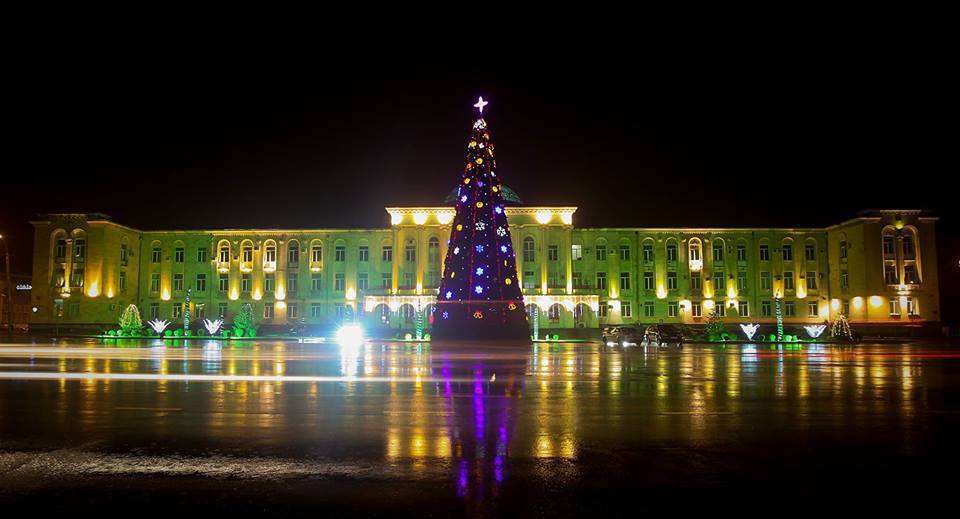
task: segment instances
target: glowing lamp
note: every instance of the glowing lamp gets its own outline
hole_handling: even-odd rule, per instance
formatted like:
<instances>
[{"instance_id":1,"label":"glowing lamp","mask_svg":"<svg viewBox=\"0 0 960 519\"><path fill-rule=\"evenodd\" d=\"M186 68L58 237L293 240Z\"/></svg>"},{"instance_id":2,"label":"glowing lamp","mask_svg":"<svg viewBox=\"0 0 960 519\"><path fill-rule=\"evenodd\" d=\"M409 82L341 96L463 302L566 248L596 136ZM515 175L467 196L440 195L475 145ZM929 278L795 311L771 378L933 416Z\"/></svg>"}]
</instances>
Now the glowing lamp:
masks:
<instances>
[{"instance_id":1,"label":"glowing lamp","mask_svg":"<svg viewBox=\"0 0 960 519\"><path fill-rule=\"evenodd\" d=\"M359 325L353 324L349 324L340 327L337 331L335 336L338 343L344 347L356 347L362 345L364 340L363 330Z\"/></svg>"},{"instance_id":2,"label":"glowing lamp","mask_svg":"<svg viewBox=\"0 0 960 519\"><path fill-rule=\"evenodd\" d=\"M238 293L236 288L233 288L230 293L228 297L232 300L237 300L238 298Z\"/></svg>"},{"instance_id":3,"label":"glowing lamp","mask_svg":"<svg viewBox=\"0 0 960 519\"><path fill-rule=\"evenodd\" d=\"M427 213L422 211L418 211L413 214L413 220L416 225L423 225L426 221L428 217Z\"/></svg>"},{"instance_id":4,"label":"glowing lamp","mask_svg":"<svg viewBox=\"0 0 960 519\"><path fill-rule=\"evenodd\" d=\"M99 295L99 291L96 282L92 282L94 283L91 283L89 288L87 294L90 297L96 297Z\"/></svg>"},{"instance_id":5,"label":"glowing lamp","mask_svg":"<svg viewBox=\"0 0 960 519\"><path fill-rule=\"evenodd\" d=\"M831 307L833 311L839 311L840 307L840 300L838 299L832 299L830 303Z\"/></svg>"},{"instance_id":6,"label":"glowing lamp","mask_svg":"<svg viewBox=\"0 0 960 519\"><path fill-rule=\"evenodd\" d=\"M452 221L454 217L454 213L449 211L444 211L436 213L436 218L439 223L444 225L448 224Z\"/></svg>"},{"instance_id":7,"label":"glowing lamp","mask_svg":"<svg viewBox=\"0 0 960 519\"><path fill-rule=\"evenodd\" d=\"M561 220L563 224L567 225L571 225L572 223L572 213L566 212L561 214Z\"/></svg>"},{"instance_id":8,"label":"glowing lamp","mask_svg":"<svg viewBox=\"0 0 960 519\"><path fill-rule=\"evenodd\" d=\"M869 299L869 303L871 307L877 308L883 305L883 299L879 296L874 295L876 296L871 296Z\"/></svg>"},{"instance_id":9,"label":"glowing lamp","mask_svg":"<svg viewBox=\"0 0 960 519\"><path fill-rule=\"evenodd\" d=\"M863 298L859 296L853 298L850 302L854 309L860 310L863 306Z\"/></svg>"},{"instance_id":10,"label":"glowing lamp","mask_svg":"<svg viewBox=\"0 0 960 519\"><path fill-rule=\"evenodd\" d=\"M665 299L667 296L667 292L665 288L662 284L658 284L656 293L657 293L658 300L659 299Z\"/></svg>"},{"instance_id":11,"label":"glowing lamp","mask_svg":"<svg viewBox=\"0 0 960 519\"><path fill-rule=\"evenodd\" d=\"M536 212L535 217L536 221L541 224L546 224L550 222L552 218L553 214L550 210L541 210Z\"/></svg>"},{"instance_id":12,"label":"glowing lamp","mask_svg":"<svg viewBox=\"0 0 960 519\"><path fill-rule=\"evenodd\" d=\"M352 301L356 299L356 293L355 289L351 287L346 290L345 296L347 300Z\"/></svg>"},{"instance_id":13,"label":"glowing lamp","mask_svg":"<svg viewBox=\"0 0 960 519\"><path fill-rule=\"evenodd\" d=\"M162 300L166 301L170 300L170 293L169 289L165 288L162 293L161 298Z\"/></svg>"},{"instance_id":14,"label":"glowing lamp","mask_svg":"<svg viewBox=\"0 0 960 519\"><path fill-rule=\"evenodd\" d=\"M399 225L403 220L403 216L401 213L397 212L393 212L392 214L391 212L391 224L394 225Z\"/></svg>"},{"instance_id":15,"label":"glowing lamp","mask_svg":"<svg viewBox=\"0 0 960 519\"><path fill-rule=\"evenodd\" d=\"M286 303L283 301L280 301L276 302L276 308L281 309L287 308L286 307Z\"/></svg>"}]
</instances>

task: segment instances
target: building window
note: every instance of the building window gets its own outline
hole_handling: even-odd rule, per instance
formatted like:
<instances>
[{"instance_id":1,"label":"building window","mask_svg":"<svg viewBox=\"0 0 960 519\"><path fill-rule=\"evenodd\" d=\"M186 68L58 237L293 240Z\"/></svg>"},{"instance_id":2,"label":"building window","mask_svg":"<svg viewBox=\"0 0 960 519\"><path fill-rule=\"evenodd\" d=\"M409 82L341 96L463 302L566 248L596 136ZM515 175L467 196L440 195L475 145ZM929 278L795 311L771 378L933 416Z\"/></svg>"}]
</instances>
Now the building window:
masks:
<instances>
[{"instance_id":1,"label":"building window","mask_svg":"<svg viewBox=\"0 0 960 519\"><path fill-rule=\"evenodd\" d=\"M344 262L346 258L345 257L346 253L345 246L337 245L335 248L335 262Z\"/></svg>"},{"instance_id":2,"label":"building window","mask_svg":"<svg viewBox=\"0 0 960 519\"><path fill-rule=\"evenodd\" d=\"M744 317L749 317L750 315L749 309L749 305L747 301L740 301L738 304L738 312L739 316Z\"/></svg>"},{"instance_id":3,"label":"building window","mask_svg":"<svg viewBox=\"0 0 960 519\"><path fill-rule=\"evenodd\" d=\"M769 261L770 257L769 246L765 244L761 244L759 247L759 257L760 261Z\"/></svg>"},{"instance_id":4,"label":"building window","mask_svg":"<svg viewBox=\"0 0 960 519\"><path fill-rule=\"evenodd\" d=\"M160 273L152 273L151 276L150 289L151 293L159 293L160 289Z\"/></svg>"},{"instance_id":5,"label":"building window","mask_svg":"<svg viewBox=\"0 0 960 519\"><path fill-rule=\"evenodd\" d=\"M677 302L673 301L668 303L668 317L670 317L674 318L678 316L678 310L679 306Z\"/></svg>"},{"instance_id":6,"label":"building window","mask_svg":"<svg viewBox=\"0 0 960 519\"><path fill-rule=\"evenodd\" d=\"M783 283L785 291L791 291L795 289L794 280L794 273L791 271L783 271Z\"/></svg>"},{"instance_id":7,"label":"building window","mask_svg":"<svg viewBox=\"0 0 960 519\"><path fill-rule=\"evenodd\" d=\"M411 263L416 261L416 248L415 244L409 243L405 246L405 262Z\"/></svg>"},{"instance_id":8,"label":"building window","mask_svg":"<svg viewBox=\"0 0 960 519\"><path fill-rule=\"evenodd\" d=\"M781 249L782 255L782 261L792 261L793 259L792 248L792 244L783 244Z\"/></svg>"},{"instance_id":9,"label":"building window","mask_svg":"<svg viewBox=\"0 0 960 519\"><path fill-rule=\"evenodd\" d=\"M227 292L229 289L229 274L220 273L218 281L218 290L221 292Z\"/></svg>"},{"instance_id":10,"label":"building window","mask_svg":"<svg viewBox=\"0 0 960 519\"><path fill-rule=\"evenodd\" d=\"M321 317L322 314L321 305L320 303L311 303L311 318L317 318Z\"/></svg>"},{"instance_id":11,"label":"building window","mask_svg":"<svg viewBox=\"0 0 960 519\"><path fill-rule=\"evenodd\" d=\"M907 312L909 316L918 316L919 314L918 303L916 298L907 298Z\"/></svg>"},{"instance_id":12,"label":"building window","mask_svg":"<svg viewBox=\"0 0 960 519\"><path fill-rule=\"evenodd\" d=\"M698 318L702 316L702 310L701 303L699 302L692 302L691 305L691 315L696 318Z\"/></svg>"},{"instance_id":13,"label":"building window","mask_svg":"<svg viewBox=\"0 0 960 519\"><path fill-rule=\"evenodd\" d=\"M357 288L360 291L364 291L368 289L368 273L358 273Z\"/></svg>"},{"instance_id":14,"label":"building window","mask_svg":"<svg viewBox=\"0 0 960 519\"><path fill-rule=\"evenodd\" d=\"M644 302L643 307L643 316L647 318L653 317L655 316L654 303L652 302Z\"/></svg>"},{"instance_id":15,"label":"building window","mask_svg":"<svg viewBox=\"0 0 960 519\"><path fill-rule=\"evenodd\" d=\"M606 290L607 286L606 273L604 272L596 272L596 288L599 290Z\"/></svg>"},{"instance_id":16,"label":"building window","mask_svg":"<svg viewBox=\"0 0 960 519\"><path fill-rule=\"evenodd\" d=\"M229 248L226 244L220 247L219 256L219 263L229 263L230 259L229 254Z\"/></svg>"},{"instance_id":17,"label":"building window","mask_svg":"<svg viewBox=\"0 0 960 519\"><path fill-rule=\"evenodd\" d=\"M274 315L274 303L264 303L264 310L263 319L273 319Z\"/></svg>"},{"instance_id":18,"label":"building window","mask_svg":"<svg viewBox=\"0 0 960 519\"><path fill-rule=\"evenodd\" d=\"M620 291L627 291L631 290L631 279L630 272L620 272Z\"/></svg>"},{"instance_id":19,"label":"building window","mask_svg":"<svg viewBox=\"0 0 960 519\"><path fill-rule=\"evenodd\" d=\"M714 243L712 248L713 254L713 262L720 262L724 261L724 252L723 243Z\"/></svg>"},{"instance_id":20,"label":"building window","mask_svg":"<svg viewBox=\"0 0 960 519\"><path fill-rule=\"evenodd\" d=\"M743 292L747 290L747 275L746 271L737 271L737 288L738 292Z\"/></svg>"},{"instance_id":21,"label":"building window","mask_svg":"<svg viewBox=\"0 0 960 519\"><path fill-rule=\"evenodd\" d=\"M692 262L697 262L701 261L701 251L699 241L691 241L689 249L689 260Z\"/></svg>"},{"instance_id":22,"label":"building window","mask_svg":"<svg viewBox=\"0 0 960 519\"><path fill-rule=\"evenodd\" d=\"M120 292L125 292L126 290L126 281L127 279L126 272L122 271L119 274L118 283L118 287Z\"/></svg>"},{"instance_id":23,"label":"building window","mask_svg":"<svg viewBox=\"0 0 960 519\"><path fill-rule=\"evenodd\" d=\"M817 290L817 273L809 270L806 274L806 286L808 290Z\"/></svg>"},{"instance_id":24,"label":"building window","mask_svg":"<svg viewBox=\"0 0 960 519\"><path fill-rule=\"evenodd\" d=\"M185 252L183 247L177 247L176 249L175 247L174 262L177 263L183 263L185 259Z\"/></svg>"},{"instance_id":25,"label":"building window","mask_svg":"<svg viewBox=\"0 0 960 519\"><path fill-rule=\"evenodd\" d=\"M72 271L70 282L71 287L79 288L84 286L85 275L85 271L83 265L75 264Z\"/></svg>"},{"instance_id":26,"label":"building window","mask_svg":"<svg viewBox=\"0 0 960 519\"><path fill-rule=\"evenodd\" d=\"M271 244L265 247L264 258L264 264L270 264L275 265L276 261L276 246Z\"/></svg>"},{"instance_id":27,"label":"building window","mask_svg":"<svg viewBox=\"0 0 960 519\"><path fill-rule=\"evenodd\" d=\"M428 241L428 262L431 264L438 264L440 261L440 245L439 240L435 237L431 237Z\"/></svg>"},{"instance_id":28,"label":"building window","mask_svg":"<svg viewBox=\"0 0 960 519\"><path fill-rule=\"evenodd\" d=\"M173 276L173 290L176 292L182 292L184 288L184 273L175 273Z\"/></svg>"},{"instance_id":29,"label":"building window","mask_svg":"<svg viewBox=\"0 0 960 519\"><path fill-rule=\"evenodd\" d=\"M605 261L607 254L606 244L598 244L595 249L596 257L596 261Z\"/></svg>"},{"instance_id":30,"label":"building window","mask_svg":"<svg viewBox=\"0 0 960 519\"><path fill-rule=\"evenodd\" d=\"M253 250L253 246L248 244L242 247L242 262L247 263L252 263Z\"/></svg>"},{"instance_id":31,"label":"building window","mask_svg":"<svg viewBox=\"0 0 960 519\"><path fill-rule=\"evenodd\" d=\"M178 303L174 303L172 306L171 311L171 315L173 319L180 319L182 316L182 305Z\"/></svg>"},{"instance_id":32,"label":"building window","mask_svg":"<svg viewBox=\"0 0 960 519\"><path fill-rule=\"evenodd\" d=\"M387 290L392 288L392 273L381 273L381 289Z\"/></svg>"},{"instance_id":33,"label":"building window","mask_svg":"<svg viewBox=\"0 0 960 519\"><path fill-rule=\"evenodd\" d=\"M315 264L321 264L323 259L323 252L322 245L318 244L314 244L311 249L311 262Z\"/></svg>"},{"instance_id":34,"label":"building window","mask_svg":"<svg viewBox=\"0 0 960 519\"><path fill-rule=\"evenodd\" d=\"M646 263L652 263L654 260L654 253L653 244L649 243L645 243L643 246L643 261Z\"/></svg>"},{"instance_id":35,"label":"building window","mask_svg":"<svg viewBox=\"0 0 960 519\"><path fill-rule=\"evenodd\" d=\"M82 262L86 259L86 243L85 239L79 238L74 240L74 252L75 260Z\"/></svg>"},{"instance_id":36,"label":"building window","mask_svg":"<svg viewBox=\"0 0 960 519\"><path fill-rule=\"evenodd\" d=\"M571 256L573 261L578 261L582 260L582 245L578 244L573 244L571 248Z\"/></svg>"},{"instance_id":37,"label":"building window","mask_svg":"<svg viewBox=\"0 0 960 519\"><path fill-rule=\"evenodd\" d=\"M242 274L241 281L241 292L245 293L249 293L251 289L252 277L250 273Z\"/></svg>"},{"instance_id":38,"label":"building window","mask_svg":"<svg viewBox=\"0 0 960 519\"><path fill-rule=\"evenodd\" d=\"M287 319L294 319L299 318L299 308L297 303L287 303Z\"/></svg>"},{"instance_id":39,"label":"building window","mask_svg":"<svg viewBox=\"0 0 960 519\"><path fill-rule=\"evenodd\" d=\"M904 266L904 284L919 284L920 282L919 276L917 275L917 271L915 265L910 264Z\"/></svg>"},{"instance_id":40,"label":"building window","mask_svg":"<svg viewBox=\"0 0 960 519\"><path fill-rule=\"evenodd\" d=\"M747 255L746 246L742 244L737 244L737 262L747 262Z\"/></svg>"},{"instance_id":41,"label":"building window","mask_svg":"<svg viewBox=\"0 0 960 519\"><path fill-rule=\"evenodd\" d=\"M55 250L55 256L57 260L62 260L66 257L67 245L66 240L61 239L56 241Z\"/></svg>"},{"instance_id":42,"label":"building window","mask_svg":"<svg viewBox=\"0 0 960 519\"><path fill-rule=\"evenodd\" d=\"M536 274L532 271L523 271L523 289L534 289L536 286L536 281L534 275Z\"/></svg>"},{"instance_id":43,"label":"building window","mask_svg":"<svg viewBox=\"0 0 960 519\"><path fill-rule=\"evenodd\" d=\"M334 284L334 291L341 292L345 290L345 275L342 273L336 273L334 279L335 283Z\"/></svg>"},{"instance_id":44,"label":"building window","mask_svg":"<svg viewBox=\"0 0 960 519\"><path fill-rule=\"evenodd\" d=\"M358 262L369 262L369 247L365 245L358 247Z\"/></svg>"},{"instance_id":45,"label":"building window","mask_svg":"<svg viewBox=\"0 0 960 519\"><path fill-rule=\"evenodd\" d=\"M298 244L294 243L288 247L288 255L287 262L289 266L296 266L299 264L299 260L300 250Z\"/></svg>"},{"instance_id":46,"label":"building window","mask_svg":"<svg viewBox=\"0 0 960 519\"><path fill-rule=\"evenodd\" d=\"M632 317L632 309L631 302L627 301L623 301L621 304L621 317L628 318Z\"/></svg>"},{"instance_id":47,"label":"building window","mask_svg":"<svg viewBox=\"0 0 960 519\"><path fill-rule=\"evenodd\" d=\"M318 292L322 290L322 279L320 274L315 273L311 274L311 291Z\"/></svg>"},{"instance_id":48,"label":"building window","mask_svg":"<svg viewBox=\"0 0 960 519\"><path fill-rule=\"evenodd\" d=\"M583 277L582 272L577 271L572 273L572 280L573 288L578 289L584 288L583 283Z\"/></svg>"},{"instance_id":49,"label":"building window","mask_svg":"<svg viewBox=\"0 0 960 519\"><path fill-rule=\"evenodd\" d=\"M796 306L794 301L786 301L783 306L784 306L784 315L787 317L796 317Z\"/></svg>"},{"instance_id":50,"label":"building window","mask_svg":"<svg viewBox=\"0 0 960 519\"><path fill-rule=\"evenodd\" d=\"M128 248L126 244L121 244L120 251L120 265L125 267L128 263Z\"/></svg>"},{"instance_id":51,"label":"building window","mask_svg":"<svg viewBox=\"0 0 960 519\"><path fill-rule=\"evenodd\" d=\"M892 298L888 301L889 305L889 316L900 316L900 312L901 312L898 298Z\"/></svg>"},{"instance_id":52,"label":"building window","mask_svg":"<svg viewBox=\"0 0 960 519\"><path fill-rule=\"evenodd\" d=\"M198 292L206 292L206 274L197 274L195 281L195 290Z\"/></svg>"},{"instance_id":53,"label":"building window","mask_svg":"<svg viewBox=\"0 0 960 519\"><path fill-rule=\"evenodd\" d=\"M198 319L202 319L206 318L205 305L204 303L196 303L195 306L195 317Z\"/></svg>"},{"instance_id":54,"label":"building window","mask_svg":"<svg viewBox=\"0 0 960 519\"><path fill-rule=\"evenodd\" d=\"M772 304L770 300L766 300L761 302L761 317L770 317L772 314Z\"/></svg>"},{"instance_id":55,"label":"building window","mask_svg":"<svg viewBox=\"0 0 960 519\"><path fill-rule=\"evenodd\" d=\"M884 236L882 240L882 246L883 256L886 258L893 258L895 255L895 244L893 236Z\"/></svg>"},{"instance_id":56,"label":"building window","mask_svg":"<svg viewBox=\"0 0 960 519\"><path fill-rule=\"evenodd\" d=\"M814 244L809 243L805 245L805 261L816 261L816 249Z\"/></svg>"},{"instance_id":57,"label":"building window","mask_svg":"<svg viewBox=\"0 0 960 519\"><path fill-rule=\"evenodd\" d=\"M524 238L523 245L523 262L535 262L535 244L533 238L529 237Z\"/></svg>"},{"instance_id":58,"label":"building window","mask_svg":"<svg viewBox=\"0 0 960 519\"><path fill-rule=\"evenodd\" d=\"M608 303L604 301L599 304L598 309L598 317L601 318L605 318L607 317L608 307L609 309Z\"/></svg>"},{"instance_id":59,"label":"building window","mask_svg":"<svg viewBox=\"0 0 960 519\"><path fill-rule=\"evenodd\" d=\"M692 272L690 278L690 287L692 291L697 291L701 290L701 272L697 271L698 272Z\"/></svg>"},{"instance_id":60,"label":"building window","mask_svg":"<svg viewBox=\"0 0 960 519\"><path fill-rule=\"evenodd\" d=\"M619 245L619 256L621 261L630 261L630 246L625 244Z\"/></svg>"},{"instance_id":61,"label":"building window","mask_svg":"<svg viewBox=\"0 0 960 519\"><path fill-rule=\"evenodd\" d=\"M548 312L548 317L551 323L555 323L559 322L561 315L562 311L562 307L559 303L555 303L549 307Z\"/></svg>"},{"instance_id":62,"label":"building window","mask_svg":"<svg viewBox=\"0 0 960 519\"><path fill-rule=\"evenodd\" d=\"M264 293L273 293L275 289L275 274L269 273L264 275Z\"/></svg>"},{"instance_id":63,"label":"building window","mask_svg":"<svg viewBox=\"0 0 960 519\"><path fill-rule=\"evenodd\" d=\"M643 286L644 290L654 290L654 273L649 271L643 273Z\"/></svg>"},{"instance_id":64,"label":"building window","mask_svg":"<svg viewBox=\"0 0 960 519\"><path fill-rule=\"evenodd\" d=\"M393 262L393 253L392 246L388 245L382 246L382 251L381 258L382 262Z\"/></svg>"},{"instance_id":65,"label":"building window","mask_svg":"<svg viewBox=\"0 0 960 519\"><path fill-rule=\"evenodd\" d=\"M220 302L219 304L218 302L218 316L222 318L227 316L226 315L228 310L228 304L224 302Z\"/></svg>"},{"instance_id":66,"label":"building window","mask_svg":"<svg viewBox=\"0 0 960 519\"><path fill-rule=\"evenodd\" d=\"M668 263L675 263L677 260L677 244L671 243L666 246L666 258Z\"/></svg>"},{"instance_id":67,"label":"building window","mask_svg":"<svg viewBox=\"0 0 960 519\"><path fill-rule=\"evenodd\" d=\"M399 288L406 289L414 289L414 272L403 272L403 285Z\"/></svg>"},{"instance_id":68,"label":"building window","mask_svg":"<svg viewBox=\"0 0 960 519\"><path fill-rule=\"evenodd\" d=\"M846 259L847 257L847 241L843 240L839 242L839 258L842 259Z\"/></svg>"},{"instance_id":69,"label":"building window","mask_svg":"<svg viewBox=\"0 0 960 519\"><path fill-rule=\"evenodd\" d=\"M902 239L903 253L905 259L915 259L915 250L913 237L909 235L904 235Z\"/></svg>"},{"instance_id":70,"label":"building window","mask_svg":"<svg viewBox=\"0 0 960 519\"><path fill-rule=\"evenodd\" d=\"M558 245L548 245L548 261L554 262L559 260L558 253Z\"/></svg>"},{"instance_id":71,"label":"building window","mask_svg":"<svg viewBox=\"0 0 960 519\"><path fill-rule=\"evenodd\" d=\"M677 278L677 273L673 271L667 273L667 286L668 290L676 290L678 285Z\"/></svg>"},{"instance_id":72,"label":"building window","mask_svg":"<svg viewBox=\"0 0 960 519\"><path fill-rule=\"evenodd\" d=\"M849 275L847 270L841 270L840 275L840 289L847 289L849 286Z\"/></svg>"},{"instance_id":73,"label":"building window","mask_svg":"<svg viewBox=\"0 0 960 519\"><path fill-rule=\"evenodd\" d=\"M899 284L899 280L897 274L895 265L889 264L884 266L884 275L885 281L888 285L892 285Z\"/></svg>"},{"instance_id":74,"label":"building window","mask_svg":"<svg viewBox=\"0 0 960 519\"><path fill-rule=\"evenodd\" d=\"M155 247L152 249L151 262L155 264L160 263L161 259L161 250L159 247Z\"/></svg>"},{"instance_id":75,"label":"building window","mask_svg":"<svg viewBox=\"0 0 960 519\"><path fill-rule=\"evenodd\" d=\"M725 317L726 307L726 302L723 300L718 300L715 304L714 309L714 313L719 317Z\"/></svg>"},{"instance_id":76,"label":"building window","mask_svg":"<svg viewBox=\"0 0 960 519\"><path fill-rule=\"evenodd\" d=\"M819 315L818 302L813 300L807 302L807 307L808 317L818 317Z\"/></svg>"},{"instance_id":77,"label":"building window","mask_svg":"<svg viewBox=\"0 0 960 519\"><path fill-rule=\"evenodd\" d=\"M715 271L713 274L713 287L716 294L718 295L722 294L725 290L726 281L725 280L725 274L721 271Z\"/></svg>"},{"instance_id":78,"label":"building window","mask_svg":"<svg viewBox=\"0 0 960 519\"><path fill-rule=\"evenodd\" d=\"M208 249L206 248L198 248L197 251L196 261L199 263L204 263L207 261L208 257Z\"/></svg>"},{"instance_id":79,"label":"building window","mask_svg":"<svg viewBox=\"0 0 960 519\"><path fill-rule=\"evenodd\" d=\"M158 319L160 311L159 307L159 303L151 303L150 306L150 317L153 319Z\"/></svg>"},{"instance_id":80,"label":"building window","mask_svg":"<svg viewBox=\"0 0 960 519\"><path fill-rule=\"evenodd\" d=\"M289 294L297 294L298 290L298 275L294 273L288 274L286 282L286 292Z\"/></svg>"}]
</instances>

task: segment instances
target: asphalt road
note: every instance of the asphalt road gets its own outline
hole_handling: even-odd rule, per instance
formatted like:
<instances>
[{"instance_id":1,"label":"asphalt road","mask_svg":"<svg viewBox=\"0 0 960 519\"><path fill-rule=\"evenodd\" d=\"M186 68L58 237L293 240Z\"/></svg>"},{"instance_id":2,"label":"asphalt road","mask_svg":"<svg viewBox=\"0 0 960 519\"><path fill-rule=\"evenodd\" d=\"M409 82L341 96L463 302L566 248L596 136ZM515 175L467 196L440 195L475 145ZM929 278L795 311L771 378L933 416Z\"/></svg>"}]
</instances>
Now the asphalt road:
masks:
<instances>
[{"instance_id":1,"label":"asphalt road","mask_svg":"<svg viewBox=\"0 0 960 519\"><path fill-rule=\"evenodd\" d=\"M541 344L536 347L377 343L356 347L272 342L180 343L64 341L0 344L0 509L20 514L90 510L103 514L159 513L397 515L633 516L645 510L684 514L733 510L749 516L797 513L922 511L954 503L960 424L960 348L944 342L845 346L809 345L790 350L748 345L687 345L681 350L602 351L596 344Z\"/></svg>"}]
</instances>

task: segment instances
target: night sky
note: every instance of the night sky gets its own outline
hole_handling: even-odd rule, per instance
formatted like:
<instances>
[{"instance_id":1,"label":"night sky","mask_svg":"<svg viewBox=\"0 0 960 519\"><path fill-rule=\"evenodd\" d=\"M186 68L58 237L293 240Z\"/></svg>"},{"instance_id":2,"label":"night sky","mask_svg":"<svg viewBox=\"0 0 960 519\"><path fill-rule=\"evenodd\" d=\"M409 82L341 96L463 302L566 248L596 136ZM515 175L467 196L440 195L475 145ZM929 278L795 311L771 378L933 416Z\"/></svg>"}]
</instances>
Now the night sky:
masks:
<instances>
[{"instance_id":1,"label":"night sky","mask_svg":"<svg viewBox=\"0 0 960 519\"><path fill-rule=\"evenodd\" d=\"M888 52L854 54L801 48L759 50L747 55L717 53L673 60L634 54L599 59L586 53L563 60L528 59L493 66L389 63L272 59L216 54L94 57L63 54L56 59L19 61L11 67L20 80L6 102L14 135L7 145L13 158L1 179L0 229L13 243L15 271L29 272L32 233L27 221L42 212L105 212L119 222L142 229L231 227L349 228L387 226L386 205L439 204L457 182L478 94L490 101L487 118L497 144L498 172L528 205L576 205L578 226L820 226L839 222L869 208L924 208L939 216L942 278L957 282L956 188L944 189L942 176L957 174L938 161L954 142L928 119L938 112L937 80L924 60Z\"/></svg>"}]
</instances>

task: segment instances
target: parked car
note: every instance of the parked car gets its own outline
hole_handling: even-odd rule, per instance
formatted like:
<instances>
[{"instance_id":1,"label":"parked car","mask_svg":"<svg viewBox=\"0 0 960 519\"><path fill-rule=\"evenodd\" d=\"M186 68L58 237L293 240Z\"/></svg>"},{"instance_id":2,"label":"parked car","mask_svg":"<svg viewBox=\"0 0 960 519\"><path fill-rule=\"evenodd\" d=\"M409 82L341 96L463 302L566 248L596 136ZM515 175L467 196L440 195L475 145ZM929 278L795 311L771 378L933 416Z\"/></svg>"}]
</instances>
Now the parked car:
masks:
<instances>
[{"instance_id":1,"label":"parked car","mask_svg":"<svg viewBox=\"0 0 960 519\"><path fill-rule=\"evenodd\" d=\"M635 326L611 326L603 329L602 336L602 342L605 347L627 347L636 346L640 340L640 332Z\"/></svg>"},{"instance_id":2,"label":"parked car","mask_svg":"<svg viewBox=\"0 0 960 519\"><path fill-rule=\"evenodd\" d=\"M666 324L655 324L646 328L643 337L643 344L648 346L667 347L672 346L681 347L684 339L682 333L678 327Z\"/></svg>"}]
</instances>

